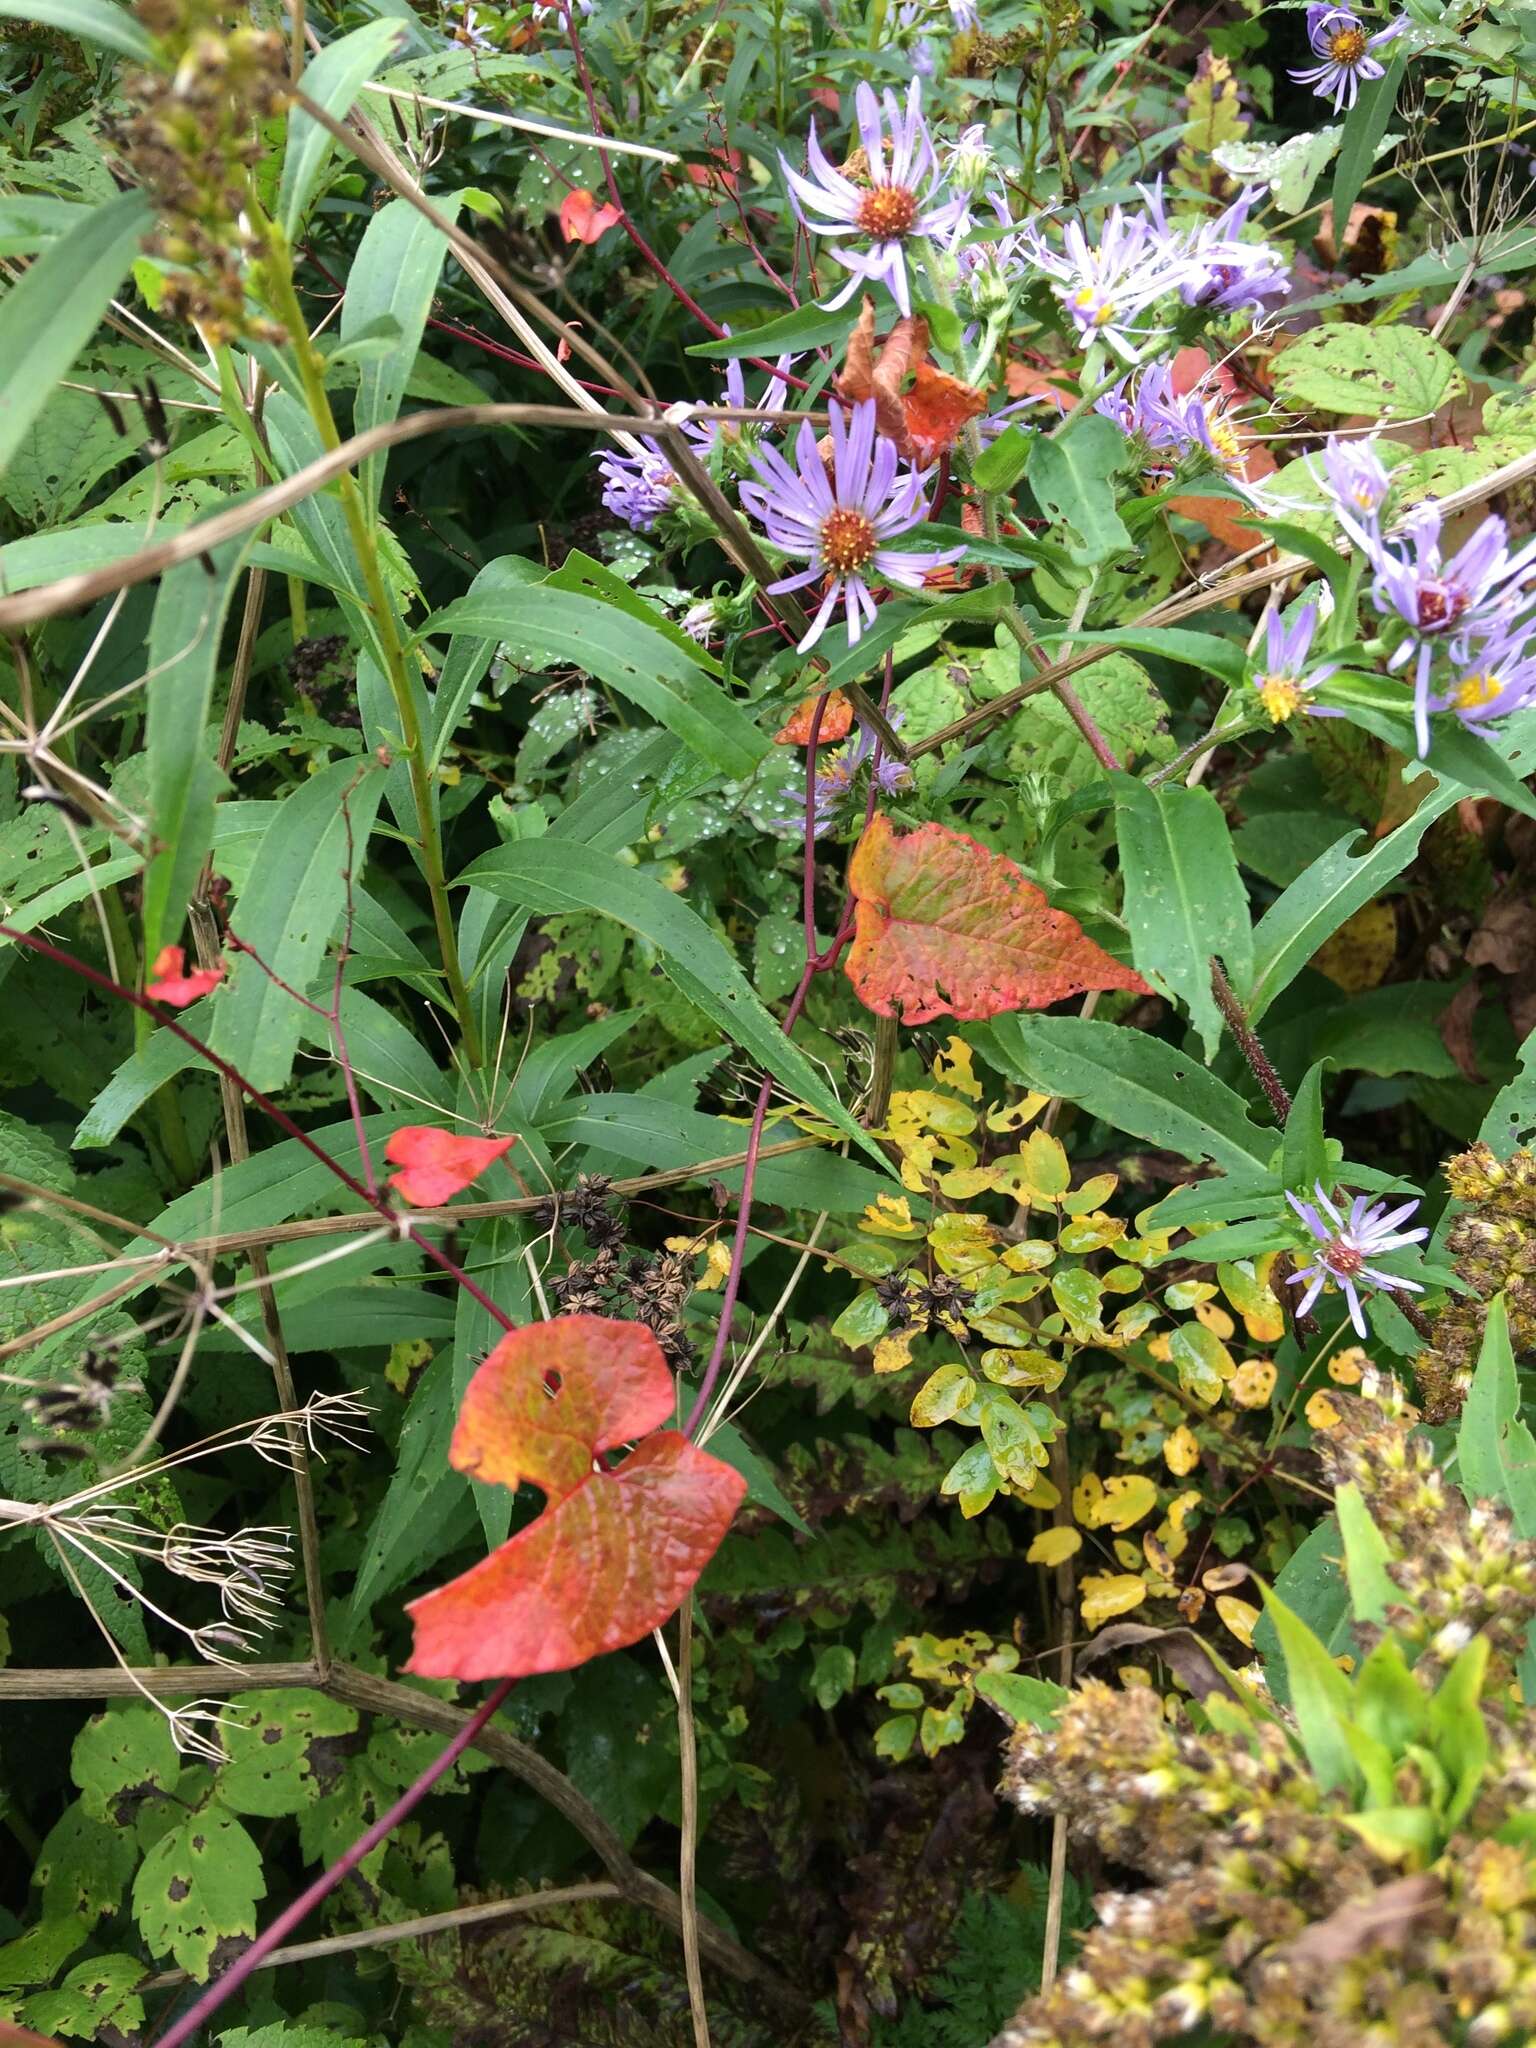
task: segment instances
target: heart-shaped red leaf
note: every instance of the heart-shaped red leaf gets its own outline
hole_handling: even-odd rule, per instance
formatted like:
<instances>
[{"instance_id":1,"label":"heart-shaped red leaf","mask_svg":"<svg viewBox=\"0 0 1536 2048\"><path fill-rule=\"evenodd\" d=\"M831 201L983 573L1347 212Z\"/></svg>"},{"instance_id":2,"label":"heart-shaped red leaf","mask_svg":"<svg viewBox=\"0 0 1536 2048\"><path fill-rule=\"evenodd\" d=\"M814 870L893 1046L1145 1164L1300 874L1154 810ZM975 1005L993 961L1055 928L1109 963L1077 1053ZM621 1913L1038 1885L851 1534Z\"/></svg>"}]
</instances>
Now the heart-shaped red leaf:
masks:
<instances>
[{"instance_id":1,"label":"heart-shaped red leaf","mask_svg":"<svg viewBox=\"0 0 1536 2048\"><path fill-rule=\"evenodd\" d=\"M472 1138L429 1126L411 1126L398 1128L386 1142L385 1157L403 1170L389 1177L389 1184L407 1204L419 1207L439 1206L469 1185L516 1142L515 1136L495 1139Z\"/></svg>"},{"instance_id":2,"label":"heart-shaped red leaf","mask_svg":"<svg viewBox=\"0 0 1536 2048\"><path fill-rule=\"evenodd\" d=\"M1051 908L1043 892L1011 861L965 835L932 822L902 835L878 812L856 847L848 879L856 904L855 936L845 967L858 995L871 1010L915 1025L942 1014L972 1020L1021 1009L1037 1009L1090 989L1149 992L1141 977L1099 948L1070 915Z\"/></svg>"},{"instance_id":3,"label":"heart-shaped red leaf","mask_svg":"<svg viewBox=\"0 0 1536 2048\"><path fill-rule=\"evenodd\" d=\"M173 1008L186 1007L216 987L224 979L225 969L222 963L213 968L186 971L184 949L176 945L168 945L160 950L151 968L151 975L145 986L145 993L153 999Z\"/></svg>"},{"instance_id":4,"label":"heart-shaped red leaf","mask_svg":"<svg viewBox=\"0 0 1536 2048\"><path fill-rule=\"evenodd\" d=\"M671 1431L649 1437L617 1468L593 1476L461 1577L409 1605L416 1638L408 1670L419 1675L473 1680L564 1670L640 1640L677 1610L719 1545L745 1492L745 1480L734 1470Z\"/></svg>"},{"instance_id":5,"label":"heart-shaped red leaf","mask_svg":"<svg viewBox=\"0 0 1536 2048\"><path fill-rule=\"evenodd\" d=\"M477 1370L465 1392L449 1454L453 1467L478 1479L514 1488L528 1479L554 1497L564 1496L591 1477L598 1453L645 1436L674 1414L675 1382L655 1337L643 1324L580 1314L514 1330L504 1337Z\"/></svg>"}]
</instances>

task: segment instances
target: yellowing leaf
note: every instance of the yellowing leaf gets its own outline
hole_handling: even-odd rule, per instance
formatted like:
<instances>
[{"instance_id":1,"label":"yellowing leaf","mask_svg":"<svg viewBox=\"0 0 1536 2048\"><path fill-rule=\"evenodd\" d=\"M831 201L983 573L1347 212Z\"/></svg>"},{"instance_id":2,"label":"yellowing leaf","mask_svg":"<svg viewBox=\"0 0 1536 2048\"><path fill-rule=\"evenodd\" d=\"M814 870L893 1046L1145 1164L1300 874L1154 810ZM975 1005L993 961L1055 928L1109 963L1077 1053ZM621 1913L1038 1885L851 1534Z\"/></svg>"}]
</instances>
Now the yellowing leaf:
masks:
<instances>
[{"instance_id":1,"label":"yellowing leaf","mask_svg":"<svg viewBox=\"0 0 1536 2048\"><path fill-rule=\"evenodd\" d=\"M871 1234L899 1238L913 1238L923 1235L924 1226L912 1218L909 1204L906 1199L883 1194L867 1206L860 1221L859 1228Z\"/></svg>"},{"instance_id":2,"label":"yellowing leaf","mask_svg":"<svg viewBox=\"0 0 1536 2048\"><path fill-rule=\"evenodd\" d=\"M938 1192L949 1200L968 1200L995 1187L999 1177L996 1166L971 1166L951 1170L937 1176L935 1183Z\"/></svg>"},{"instance_id":3,"label":"yellowing leaf","mask_svg":"<svg viewBox=\"0 0 1536 2048\"><path fill-rule=\"evenodd\" d=\"M1115 1575L1089 1575L1082 1580L1080 1588L1082 1621L1089 1629L1096 1629L1109 1619L1132 1610L1146 1600L1148 1589L1141 1577L1127 1573Z\"/></svg>"},{"instance_id":4,"label":"yellowing leaf","mask_svg":"<svg viewBox=\"0 0 1536 2048\"><path fill-rule=\"evenodd\" d=\"M1164 1519L1156 1533L1171 1559L1177 1560L1188 1546L1190 1538L1185 1525L1191 1513L1202 1504L1202 1496L1198 1490L1188 1490L1176 1497L1169 1505Z\"/></svg>"},{"instance_id":5,"label":"yellowing leaf","mask_svg":"<svg viewBox=\"0 0 1536 2048\"><path fill-rule=\"evenodd\" d=\"M1050 1099L1048 1095L1031 1091L1018 1101L1010 1104L994 1104L988 1107L985 1118L986 1129L996 1134L1010 1134L1026 1127L1040 1114Z\"/></svg>"},{"instance_id":6,"label":"yellowing leaf","mask_svg":"<svg viewBox=\"0 0 1536 2048\"><path fill-rule=\"evenodd\" d=\"M1260 1617L1260 1609L1229 1594L1215 1598L1215 1606L1218 1614L1227 1628L1245 1648L1252 1648L1253 1630Z\"/></svg>"},{"instance_id":7,"label":"yellowing leaf","mask_svg":"<svg viewBox=\"0 0 1536 2048\"><path fill-rule=\"evenodd\" d=\"M1223 1341L1231 1339L1235 1333L1236 1326L1233 1317L1217 1302L1202 1302L1195 1307L1195 1314L1199 1323Z\"/></svg>"},{"instance_id":8,"label":"yellowing leaf","mask_svg":"<svg viewBox=\"0 0 1536 2048\"><path fill-rule=\"evenodd\" d=\"M1117 1242L1125 1233L1127 1227L1124 1219L1113 1217L1101 1212L1092 1212L1074 1218L1063 1227L1059 1240L1062 1250L1072 1255L1081 1256Z\"/></svg>"},{"instance_id":9,"label":"yellowing leaf","mask_svg":"<svg viewBox=\"0 0 1536 2048\"><path fill-rule=\"evenodd\" d=\"M1044 1131L1032 1131L1022 1151L1030 1192L1037 1199L1053 1203L1066 1193L1070 1185L1070 1166L1064 1147L1052 1134Z\"/></svg>"},{"instance_id":10,"label":"yellowing leaf","mask_svg":"<svg viewBox=\"0 0 1536 2048\"><path fill-rule=\"evenodd\" d=\"M1114 1193L1119 1184L1119 1177L1112 1173L1104 1173L1089 1178L1063 1198L1061 1206L1068 1215L1077 1216L1098 1210Z\"/></svg>"},{"instance_id":11,"label":"yellowing leaf","mask_svg":"<svg viewBox=\"0 0 1536 2048\"><path fill-rule=\"evenodd\" d=\"M1009 1245L1000 1257L1000 1263L1010 1271L1020 1274L1042 1272L1053 1264L1057 1255L1055 1246L1043 1239L1025 1239Z\"/></svg>"},{"instance_id":12,"label":"yellowing leaf","mask_svg":"<svg viewBox=\"0 0 1536 2048\"><path fill-rule=\"evenodd\" d=\"M974 1073L972 1048L960 1036L951 1036L943 1049L936 1054L932 1071L936 1082L976 1102L981 1100L982 1088Z\"/></svg>"},{"instance_id":13,"label":"yellowing leaf","mask_svg":"<svg viewBox=\"0 0 1536 2048\"><path fill-rule=\"evenodd\" d=\"M911 1350L914 1334L910 1329L881 1337L875 1345L872 1360L873 1369L878 1375L900 1370L911 1363Z\"/></svg>"},{"instance_id":14,"label":"yellowing leaf","mask_svg":"<svg viewBox=\"0 0 1536 2048\"><path fill-rule=\"evenodd\" d=\"M1116 1537L1111 1544L1116 1560L1128 1571L1138 1571L1142 1565L1143 1553L1134 1542L1122 1537Z\"/></svg>"},{"instance_id":15,"label":"yellowing leaf","mask_svg":"<svg viewBox=\"0 0 1536 2048\"><path fill-rule=\"evenodd\" d=\"M1336 1426L1340 1420L1340 1414L1325 1389L1317 1389L1307 1401L1304 1411L1306 1419L1314 1430L1326 1431Z\"/></svg>"},{"instance_id":16,"label":"yellowing leaf","mask_svg":"<svg viewBox=\"0 0 1536 2048\"><path fill-rule=\"evenodd\" d=\"M1164 1439L1163 1456L1170 1471L1176 1476L1185 1477L1197 1467L1200 1457L1200 1448L1194 1433L1187 1425L1181 1424Z\"/></svg>"},{"instance_id":17,"label":"yellowing leaf","mask_svg":"<svg viewBox=\"0 0 1536 2048\"><path fill-rule=\"evenodd\" d=\"M1336 1384L1347 1387L1358 1385L1370 1363L1368 1355L1361 1346L1353 1346L1333 1356L1328 1362L1327 1371Z\"/></svg>"},{"instance_id":18,"label":"yellowing leaf","mask_svg":"<svg viewBox=\"0 0 1536 2048\"><path fill-rule=\"evenodd\" d=\"M1165 1292L1165 1300L1169 1308L1183 1312L1215 1297L1217 1290L1211 1283L1198 1281L1182 1281L1170 1285Z\"/></svg>"},{"instance_id":19,"label":"yellowing leaf","mask_svg":"<svg viewBox=\"0 0 1536 2048\"><path fill-rule=\"evenodd\" d=\"M997 1234L996 1228L983 1215L966 1212L947 1212L936 1220L928 1235L928 1241L941 1271L950 1276L973 1271L978 1265L993 1263L993 1247Z\"/></svg>"},{"instance_id":20,"label":"yellowing leaf","mask_svg":"<svg viewBox=\"0 0 1536 2048\"><path fill-rule=\"evenodd\" d=\"M975 1130L978 1120L977 1111L949 1096L930 1090L908 1090L895 1093L892 1098L890 1120L893 1131L901 1125L909 1124L955 1136L964 1136Z\"/></svg>"},{"instance_id":21,"label":"yellowing leaf","mask_svg":"<svg viewBox=\"0 0 1536 2048\"><path fill-rule=\"evenodd\" d=\"M1105 1493L1103 1482L1096 1473L1090 1470L1077 1483L1072 1492L1072 1510L1075 1520L1084 1527L1092 1528L1098 1526Z\"/></svg>"},{"instance_id":22,"label":"yellowing leaf","mask_svg":"<svg viewBox=\"0 0 1536 2048\"><path fill-rule=\"evenodd\" d=\"M1065 1525L1044 1529L1036 1535L1027 1549L1025 1561L1053 1567L1060 1565L1082 1548L1082 1538L1079 1531Z\"/></svg>"},{"instance_id":23,"label":"yellowing leaf","mask_svg":"<svg viewBox=\"0 0 1536 2048\"><path fill-rule=\"evenodd\" d=\"M994 1383L1006 1386L1030 1385L1050 1392L1060 1385L1065 1375L1065 1359L1027 1346L1023 1348L996 1347L983 1352L980 1362L983 1371Z\"/></svg>"},{"instance_id":24,"label":"yellowing leaf","mask_svg":"<svg viewBox=\"0 0 1536 2048\"><path fill-rule=\"evenodd\" d=\"M936 1370L914 1397L909 1418L916 1427L935 1427L950 1420L973 1401L977 1386L963 1365L946 1364Z\"/></svg>"},{"instance_id":25,"label":"yellowing leaf","mask_svg":"<svg viewBox=\"0 0 1536 2048\"><path fill-rule=\"evenodd\" d=\"M1168 1354L1186 1391L1208 1407L1220 1399L1223 1383L1231 1379L1237 1368L1225 1346L1212 1332L1195 1323L1181 1326L1170 1337Z\"/></svg>"},{"instance_id":26,"label":"yellowing leaf","mask_svg":"<svg viewBox=\"0 0 1536 2048\"><path fill-rule=\"evenodd\" d=\"M1376 900L1355 913L1313 955L1310 964L1347 993L1354 994L1379 987L1395 956L1397 940L1397 919L1395 906L1390 900Z\"/></svg>"},{"instance_id":27,"label":"yellowing leaf","mask_svg":"<svg viewBox=\"0 0 1536 2048\"><path fill-rule=\"evenodd\" d=\"M1127 1531L1157 1506L1157 1489L1155 1483L1144 1474L1114 1475L1105 1482L1104 1499L1099 1511L1099 1523L1119 1532Z\"/></svg>"},{"instance_id":28,"label":"yellowing leaf","mask_svg":"<svg viewBox=\"0 0 1536 2048\"><path fill-rule=\"evenodd\" d=\"M1259 1408L1269 1405L1278 1378L1275 1364L1267 1360L1248 1360L1239 1366L1233 1376L1230 1389L1233 1401L1240 1406L1248 1408Z\"/></svg>"}]
</instances>

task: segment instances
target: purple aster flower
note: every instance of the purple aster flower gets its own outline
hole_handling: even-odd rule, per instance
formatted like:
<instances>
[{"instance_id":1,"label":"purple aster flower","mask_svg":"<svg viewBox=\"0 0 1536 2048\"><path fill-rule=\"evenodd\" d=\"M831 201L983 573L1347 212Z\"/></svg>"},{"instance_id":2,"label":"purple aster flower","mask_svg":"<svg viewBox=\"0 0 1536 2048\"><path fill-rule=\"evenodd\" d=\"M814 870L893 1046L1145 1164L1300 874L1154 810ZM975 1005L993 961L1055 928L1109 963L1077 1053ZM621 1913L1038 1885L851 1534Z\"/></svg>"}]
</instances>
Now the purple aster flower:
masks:
<instances>
[{"instance_id":1,"label":"purple aster flower","mask_svg":"<svg viewBox=\"0 0 1536 2048\"><path fill-rule=\"evenodd\" d=\"M1360 18L1345 8L1313 3L1307 10L1307 35L1312 53L1321 61L1314 67L1289 70L1294 81L1312 86L1316 97L1331 98L1334 112L1355 106L1360 83L1380 80L1386 68L1372 54L1399 35L1407 26L1406 18L1400 18L1372 36Z\"/></svg>"},{"instance_id":2,"label":"purple aster flower","mask_svg":"<svg viewBox=\"0 0 1536 2048\"><path fill-rule=\"evenodd\" d=\"M1442 516L1433 502L1417 507L1406 522L1401 546L1379 537L1366 537L1363 543L1376 571L1371 594L1379 611L1397 613L1411 630L1388 664L1397 669L1414 659L1415 732L1420 755L1427 758L1429 747L1430 673L1438 645L1449 646L1453 659L1464 660L1474 639L1509 635L1528 606L1529 586L1536 563L1536 539L1510 554L1505 521L1491 514L1449 562L1442 561L1440 542Z\"/></svg>"},{"instance_id":3,"label":"purple aster flower","mask_svg":"<svg viewBox=\"0 0 1536 2048\"><path fill-rule=\"evenodd\" d=\"M875 792L886 796L898 793L911 785L911 770L905 762L880 756L878 736L860 720L856 740L828 755L818 757L818 770L814 785L814 828L818 835L835 823L840 808L853 789L859 769L874 755L871 777ZM899 731L905 715L898 710L889 713L891 726ZM790 786L788 793L798 795L798 787Z\"/></svg>"},{"instance_id":4,"label":"purple aster flower","mask_svg":"<svg viewBox=\"0 0 1536 2048\"><path fill-rule=\"evenodd\" d=\"M1333 434L1324 445L1323 460L1326 482L1342 525L1354 543L1368 553L1377 545L1379 511L1391 489L1389 476L1377 451L1374 437L1356 440Z\"/></svg>"},{"instance_id":5,"label":"purple aster flower","mask_svg":"<svg viewBox=\"0 0 1536 2048\"><path fill-rule=\"evenodd\" d=\"M1431 697L1429 707L1433 711L1451 710L1471 730L1483 735L1498 720L1514 712L1536 708L1536 655L1526 652L1532 642L1524 629L1488 641L1467 659L1467 663L1449 688Z\"/></svg>"},{"instance_id":6,"label":"purple aster flower","mask_svg":"<svg viewBox=\"0 0 1536 2048\"><path fill-rule=\"evenodd\" d=\"M1149 471L1170 475L1180 460L1198 448L1229 472L1240 466L1242 451L1230 417L1223 409L1219 393L1200 384L1182 395L1175 388L1172 367L1164 361L1145 368L1131 389L1129 379L1124 379L1096 402L1095 409L1116 422L1128 437L1141 439L1147 449L1172 459L1146 464Z\"/></svg>"},{"instance_id":7,"label":"purple aster flower","mask_svg":"<svg viewBox=\"0 0 1536 2048\"><path fill-rule=\"evenodd\" d=\"M659 514L670 504L677 481L673 472L656 443L647 440L644 454L611 449L599 458L599 469L603 480L602 501L606 509L638 531L651 531Z\"/></svg>"},{"instance_id":8,"label":"purple aster flower","mask_svg":"<svg viewBox=\"0 0 1536 2048\"><path fill-rule=\"evenodd\" d=\"M843 597L850 644L876 616L867 577L918 590L929 571L956 561L965 547L911 553L894 551L883 544L924 521L929 506L923 488L929 472L899 471L895 443L876 433L874 400L854 405L848 423L837 406L831 409L832 473L830 481L813 426L803 421L794 445L795 467L767 445L749 457L760 481L741 484L742 506L761 522L770 541L787 555L807 558L810 566L769 586L770 594L796 590L827 579L822 603L797 651L806 653L826 628L839 595Z\"/></svg>"},{"instance_id":9,"label":"purple aster flower","mask_svg":"<svg viewBox=\"0 0 1536 2048\"><path fill-rule=\"evenodd\" d=\"M1367 1262L1428 1237L1427 1227L1403 1232L1396 1227L1417 1211L1421 1201L1417 1197L1388 1212L1386 1202L1369 1202L1363 1194L1355 1197L1345 1218L1318 1183L1315 1187L1316 1202L1306 1202L1287 1190L1287 1199L1315 1241L1316 1249L1311 1263L1289 1276L1289 1284L1306 1284L1306 1291L1297 1304L1297 1313L1304 1315L1327 1287L1334 1286L1345 1294L1353 1327L1362 1338L1368 1334L1360 1300L1361 1286L1387 1291L1423 1292L1422 1284L1387 1273Z\"/></svg>"},{"instance_id":10,"label":"purple aster flower","mask_svg":"<svg viewBox=\"0 0 1536 2048\"><path fill-rule=\"evenodd\" d=\"M1263 663L1250 678L1270 721L1278 727L1302 707L1303 696L1338 671L1338 663L1329 663L1305 672L1318 622L1318 607L1309 601L1298 613L1288 629L1277 610L1269 611ZM1342 711L1307 704L1304 708L1311 716L1342 717Z\"/></svg>"},{"instance_id":11,"label":"purple aster flower","mask_svg":"<svg viewBox=\"0 0 1536 2048\"><path fill-rule=\"evenodd\" d=\"M980 24L980 10L976 0L947 0L955 33L973 32L978 29Z\"/></svg>"},{"instance_id":12,"label":"purple aster flower","mask_svg":"<svg viewBox=\"0 0 1536 2048\"><path fill-rule=\"evenodd\" d=\"M866 250L833 249L833 258L851 273L846 286L826 303L829 310L845 304L865 283L885 281L902 314L912 313L904 246L911 237L943 237L965 212L965 197L946 195L921 109L921 84L914 78L904 114L895 93L887 89L881 102L867 83L860 83L855 92L855 116L870 183L858 186L826 160L812 122L807 148L811 177L804 176L779 157L799 220L810 232L831 238L864 235L872 245Z\"/></svg>"},{"instance_id":13,"label":"purple aster flower","mask_svg":"<svg viewBox=\"0 0 1536 2048\"><path fill-rule=\"evenodd\" d=\"M1253 203L1264 195L1264 186L1246 187L1224 212L1185 231L1182 242L1192 274L1179 288L1183 303L1228 313L1286 295L1290 289L1284 257L1268 242L1244 242L1240 236ZM1157 212L1161 211L1161 192L1159 180Z\"/></svg>"},{"instance_id":14,"label":"purple aster flower","mask_svg":"<svg viewBox=\"0 0 1536 2048\"><path fill-rule=\"evenodd\" d=\"M1125 360L1134 359L1139 336L1135 324L1157 301L1182 286L1195 274L1178 235L1144 214L1126 214L1117 204L1108 210L1092 243L1080 222L1067 222L1060 251L1051 246L1032 222L1018 238L1022 258L1056 282L1058 300L1077 327L1083 344L1099 338Z\"/></svg>"}]
</instances>

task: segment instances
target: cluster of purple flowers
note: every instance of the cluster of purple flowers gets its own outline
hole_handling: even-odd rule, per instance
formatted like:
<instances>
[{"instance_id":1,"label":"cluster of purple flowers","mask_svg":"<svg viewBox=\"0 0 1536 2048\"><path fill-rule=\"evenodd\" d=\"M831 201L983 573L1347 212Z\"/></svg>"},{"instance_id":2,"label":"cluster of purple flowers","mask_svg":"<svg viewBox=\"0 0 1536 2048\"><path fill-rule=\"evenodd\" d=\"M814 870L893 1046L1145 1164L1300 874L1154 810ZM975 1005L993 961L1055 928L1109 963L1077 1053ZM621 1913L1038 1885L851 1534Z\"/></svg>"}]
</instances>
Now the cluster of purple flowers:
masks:
<instances>
[{"instance_id":1,"label":"cluster of purple flowers","mask_svg":"<svg viewBox=\"0 0 1536 2048\"><path fill-rule=\"evenodd\" d=\"M1352 1325L1362 1338L1368 1334L1362 1308L1361 1289L1417 1293L1423 1291L1421 1283L1388 1273L1369 1262L1429 1237L1427 1227L1401 1231L1400 1226L1421 1206L1417 1197L1388 1212L1386 1202L1369 1202L1364 1195L1355 1197L1345 1216L1319 1183L1314 1187L1315 1202L1306 1201L1287 1191L1287 1199L1313 1240L1311 1260L1290 1276L1290 1283L1306 1286L1297 1304L1297 1314L1305 1314L1325 1289L1337 1289L1345 1296Z\"/></svg>"},{"instance_id":2,"label":"cluster of purple flowers","mask_svg":"<svg viewBox=\"0 0 1536 2048\"><path fill-rule=\"evenodd\" d=\"M1313 3L1307 7L1307 31L1310 48L1319 61L1315 66L1290 70L1290 76L1299 83L1311 85L1318 98L1332 98L1334 113L1355 106L1360 84L1378 81L1385 73L1374 53L1402 33L1408 24L1405 16L1372 35L1360 18L1346 8Z\"/></svg>"},{"instance_id":3,"label":"cluster of purple flowers","mask_svg":"<svg viewBox=\"0 0 1536 2048\"><path fill-rule=\"evenodd\" d=\"M881 757L876 734L860 721L856 738L819 761L813 789L813 830L818 836L836 823L844 803L854 788L860 769L873 758L870 783L878 795L895 795L911 785L911 769L901 761ZM904 716L899 710L890 714L890 724L899 731ZM797 786L788 793L800 795Z\"/></svg>"},{"instance_id":4,"label":"cluster of purple flowers","mask_svg":"<svg viewBox=\"0 0 1536 2048\"><path fill-rule=\"evenodd\" d=\"M1394 669L1412 668L1416 741L1422 758L1430 751L1430 714L1450 709L1473 730L1482 730L1509 713L1536 705L1536 660L1526 650L1536 630L1536 539L1512 551L1504 519L1488 515L1459 550L1446 560L1441 543L1443 515L1433 500L1412 509L1395 534L1383 534L1380 515L1391 484L1378 454L1369 442L1349 443L1333 437L1323 453L1327 484L1341 525L1374 571L1371 596L1378 612L1406 628L1388 663Z\"/></svg>"},{"instance_id":5,"label":"cluster of purple flowers","mask_svg":"<svg viewBox=\"0 0 1536 2048\"><path fill-rule=\"evenodd\" d=\"M1096 410L1113 420L1129 436L1143 443L1148 456L1146 467L1150 473L1171 473L1183 458L1198 448L1223 468L1232 469L1240 465L1241 451L1230 416L1224 411L1219 393L1201 384L1182 394L1176 389L1173 368L1165 362L1150 365L1134 379L1124 378L1094 403Z\"/></svg>"}]
</instances>

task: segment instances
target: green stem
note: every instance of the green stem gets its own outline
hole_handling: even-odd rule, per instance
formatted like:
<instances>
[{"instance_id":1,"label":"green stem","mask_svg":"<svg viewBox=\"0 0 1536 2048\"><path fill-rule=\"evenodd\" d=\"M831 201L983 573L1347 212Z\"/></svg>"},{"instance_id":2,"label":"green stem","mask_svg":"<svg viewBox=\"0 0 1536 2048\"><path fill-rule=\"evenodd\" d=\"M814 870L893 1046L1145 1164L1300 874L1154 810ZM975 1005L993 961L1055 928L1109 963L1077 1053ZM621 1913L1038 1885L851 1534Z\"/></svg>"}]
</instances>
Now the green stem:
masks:
<instances>
[{"instance_id":1,"label":"green stem","mask_svg":"<svg viewBox=\"0 0 1536 2048\"><path fill-rule=\"evenodd\" d=\"M445 976L458 1020L466 1058L475 1069L484 1062L479 1034L459 957L425 743L418 707L411 690L395 611L385 586L374 526L355 477L348 471L337 484L349 535L365 585L379 652L392 695L403 741L417 822L418 844ZM324 364L311 339L293 287L288 249L275 225L256 216L267 252L261 269L273 310L291 336L308 410L328 452L342 444L324 386Z\"/></svg>"}]
</instances>

